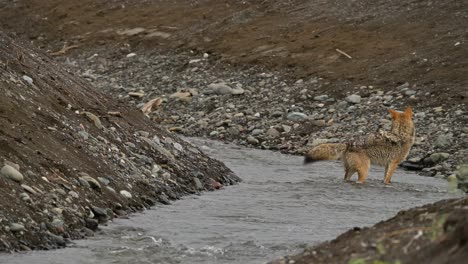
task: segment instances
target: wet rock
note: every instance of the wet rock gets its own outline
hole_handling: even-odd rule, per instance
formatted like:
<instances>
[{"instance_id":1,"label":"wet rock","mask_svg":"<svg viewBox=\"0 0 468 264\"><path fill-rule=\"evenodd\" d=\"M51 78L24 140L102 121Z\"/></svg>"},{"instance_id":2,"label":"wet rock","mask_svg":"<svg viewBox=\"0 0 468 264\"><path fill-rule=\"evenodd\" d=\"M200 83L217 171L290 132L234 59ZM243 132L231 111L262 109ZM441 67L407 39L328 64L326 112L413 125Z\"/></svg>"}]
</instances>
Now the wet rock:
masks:
<instances>
[{"instance_id":1,"label":"wet rock","mask_svg":"<svg viewBox=\"0 0 468 264\"><path fill-rule=\"evenodd\" d=\"M93 231L97 231L99 223L96 219L88 218L85 219L85 224L86 228L87 228Z\"/></svg>"},{"instance_id":2,"label":"wet rock","mask_svg":"<svg viewBox=\"0 0 468 264\"><path fill-rule=\"evenodd\" d=\"M413 171L419 171L425 168L425 166L424 164L417 162L405 161L401 163L400 166L408 170Z\"/></svg>"},{"instance_id":3,"label":"wet rock","mask_svg":"<svg viewBox=\"0 0 468 264\"><path fill-rule=\"evenodd\" d=\"M123 196L128 199L131 199L132 198L132 194L129 192L125 190L121 190L119 193Z\"/></svg>"},{"instance_id":4,"label":"wet rock","mask_svg":"<svg viewBox=\"0 0 468 264\"><path fill-rule=\"evenodd\" d=\"M220 189L224 186L222 184L217 181L216 181L212 179L211 180L211 184L214 189Z\"/></svg>"},{"instance_id":5,"label":"wet rock","mask_svg":"<svg viewBox=\"0 0 468 264\"><path fill-rule=\"evenodd\" d=\"M292 112L288 114L287 117L288 120L297 122L299 121L303 121L308 119L308 116L306 114L299 112Z\"/></svg>"},{"instance_id":6,"label":"wet rock","mask_svg":"<svg viewBox=\"0 0 468 264\"><path fill-rule=\"evenodd\" d=\"M450 154L446 153L433 153L428 157L424 159L424 161L426 164L430 164L432 165L437 164L448 159L450 156Z\"/></svg>"},{"instance_id":7,"label":"wet rock","mask_svg":"<svg viewBox=\"0 0 468 264\"><path fill-rule=\"evenodd\" d=\"M167 196L162 194L163 195L159 195L158 197L158 201L162 203L163 204L169 205L170 203L170 202Z\"/></svg>"},{"instance_id":8,"label":"wet rock","mask_svg":"<svg viewBox=\"0 0 468 264\"><path fill-rule=\"evenodd\" d=\"M8 165L4 165L0 171L0 174L6 178L17 182L22 182L24 178L24 176L16 169L12 166Z\"/></svg>"},{"instance_id":9,"label":"wet rock","mask_svg":"<svg viewBox=\"0 0 468 264\"><path fill-rule=\"evenodd\" d=\"M354 104L359 104L361 101L361 96L354 94L348 96L344 99L348 102Z\"/></svg>"},{"instance_id":10,"label":"wet rock","mask_svg":"<svg viewBox=\"0 0 468 264\"><path fill-rule=\"evenodd\" d=\"M435 146L439 148L443 148L448 147L451 143L453 136L453 135L449 133L447 134L442 134L438 136L435 142Z\"/></svg>"},{"instance_id":11,"label":"wet rock","mask_svg":"<svg viewBox=\"0 0 468 264\"><path fill-rule=\"evenodd\" d=\"M92 211L94 214L95 215L99 218L107 218L107 210L104 208L99 207L95 206L92 206L90 207Z\"/></svg>"},{"instance_id":12,"label":"wet rock","mask_svg":"<svg viewBox=\"0 0 468 264\"><path fill-rule=\"evenodd\" d=\"M201 179L195 178L193 178L195 185L198 190L203 190L204 188L203 189L203 185L200 180Z\"/></svg>"},{"instance_id":13,"label":"wet rock","mask_svg":"<svg viewBox=\"0 0 468 264\"><path fill-rule=\"evenodd\" d=\"M259 140L254 137L250 135L247 137L247 142L251 144L255 145L259 144Z\"/></svg>"},{"instance_id":14,"label":"wet rock","mask_svg":"<svg viewBox=\"0 0 468 264\"><path fill-rule=\"evenodd\" d=\"M468 180L468 164L464 165L460 165L458 170L456 172L457 177L461 180L466 181L464 180Z\"/></svg>"},{"instance_id":15,"label":"wet rock","mask_svg":"<svg viewBox=\"0 0 468 264\"><path fill-rule=\"evenodd\" d=\"M82 228L81 232L83 232L85 236L90 237L94 236L94 232L90 229L86 227Z\"/></svg>"},{"instance_id":16,"label":"wet rock","mask_svg":"<svg viewBox=\"0 0 468 264\"><path fill-rule=\"evenodd\" d=\"M56 235L50 232L48 232L48 236L52 243L53 243L61 247L67 246L66 245L65 239L61 236L60 235Z\"/></svg>"}]
</instances>

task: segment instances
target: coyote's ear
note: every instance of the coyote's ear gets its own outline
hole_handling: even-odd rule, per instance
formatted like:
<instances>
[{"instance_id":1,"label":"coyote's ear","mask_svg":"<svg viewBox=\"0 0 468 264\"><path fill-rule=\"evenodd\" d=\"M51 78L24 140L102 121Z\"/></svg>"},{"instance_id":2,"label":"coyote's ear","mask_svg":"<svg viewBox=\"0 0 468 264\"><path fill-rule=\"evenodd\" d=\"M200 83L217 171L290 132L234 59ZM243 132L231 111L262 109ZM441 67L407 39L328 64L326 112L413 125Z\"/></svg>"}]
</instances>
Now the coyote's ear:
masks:
<instances>
[{"instance_id":1,"label":"coyote's ear","mask_svg":"<svg viewBox=\"0 0 468 264\"><path fill-rule=\"evenodd\" d=\"M395 120L399 117L399 113L396 111L392 109L389 109L389 111L393 120Z\"/></svg>"},{"instance_id":2,"label":"coyote's ear","mask_svg":"<svg viewBox=\"0 0 468 264\"><path fill-rule=\"evenodd\" d=\"M405 116L406 116L411 118L413 115L413 110L412 106L408 106L404 112Z\"/></svg>"}]
</instances>

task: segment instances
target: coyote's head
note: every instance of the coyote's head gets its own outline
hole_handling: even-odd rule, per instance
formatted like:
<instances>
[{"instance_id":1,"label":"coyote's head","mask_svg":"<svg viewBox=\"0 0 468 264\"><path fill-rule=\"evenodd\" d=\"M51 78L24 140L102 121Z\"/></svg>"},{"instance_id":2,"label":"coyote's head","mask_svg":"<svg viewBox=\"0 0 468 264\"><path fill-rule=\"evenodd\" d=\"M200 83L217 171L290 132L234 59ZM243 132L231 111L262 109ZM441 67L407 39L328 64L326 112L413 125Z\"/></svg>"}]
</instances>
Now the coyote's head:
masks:
<instances>
[{"instance_id":1,"label":"coyote's head","mask_svg":"<svg viewBox=\"0 0 468 264\"><path fill-rule=\"evenodd\" d=\"M413 110L411 106L408 106L404 112L402 112L391 109L389 111L391 115L392 121L392 125L391 132L403 136L414 136Z\"/></svg>"}]
</instances>

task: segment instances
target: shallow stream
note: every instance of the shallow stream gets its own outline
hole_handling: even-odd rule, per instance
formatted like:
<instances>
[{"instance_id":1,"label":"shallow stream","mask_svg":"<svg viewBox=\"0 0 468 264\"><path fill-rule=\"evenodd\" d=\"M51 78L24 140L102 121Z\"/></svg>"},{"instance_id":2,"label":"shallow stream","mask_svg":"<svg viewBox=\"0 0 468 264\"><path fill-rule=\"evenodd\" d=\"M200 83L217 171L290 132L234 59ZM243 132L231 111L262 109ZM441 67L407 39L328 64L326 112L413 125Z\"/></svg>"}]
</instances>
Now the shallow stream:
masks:
<instances>
[{"instance_id":1,"label":"shallow stream","mask_svg":"<svg viewBox=\"0 0 468 264\"><path fill-rule=\"evenodd\" d=\"M425 177L399 170L394 174L392 187L383 186L383 168L373 168L367 182L362 185L342 182L343 170L339 162L324 162L303 166L302 158L268 151L243 148L223 143L191 138L190 141L199 146L208 154L224 162L243 179L243 183L213 192L207 192L200 196L189 196L170 205L156 206L152 209L132 216L128 219L117 219L94 237L78 241L66 249L5 255L0 255L0 263L19 264L34 263L41 264L66 263L70 264L93 263L237 263L264 263L280 256L294 253L307 244L314 244L330 239L355 226L369 226L393 216L400 210L452 197L447 191L446 180Z\"/></svg>"}]
</instances>

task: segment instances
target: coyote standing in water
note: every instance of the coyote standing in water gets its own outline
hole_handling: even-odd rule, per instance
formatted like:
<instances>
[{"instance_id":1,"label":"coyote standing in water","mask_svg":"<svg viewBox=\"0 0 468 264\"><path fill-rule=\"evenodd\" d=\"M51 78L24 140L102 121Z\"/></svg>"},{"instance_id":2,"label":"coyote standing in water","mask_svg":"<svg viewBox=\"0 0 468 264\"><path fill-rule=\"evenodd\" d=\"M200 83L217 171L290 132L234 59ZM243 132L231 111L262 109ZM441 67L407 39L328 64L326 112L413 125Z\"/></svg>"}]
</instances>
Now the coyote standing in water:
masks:
<instances>
[{"instance_id":1,"label":"coyote standing in water","mask_svg":"<svg viewBox=\"0 0 468 264\"><path fill-rule=\"evenodd\" d=\"M322 160L342 160L345 170L344 180L350 180L351 176L356 172L358 173L358 179L357 183L363 183L366 179L368 175L371 163L383 166L385 167L385 173L384 184L390 184L392 175L400 162L406 158L414 142L415 134L415 129L412 118L413 114L412 108L408 107L404 112L401 112L389 109L392 119L391 131L380 131L363 139L347 143L325 144L318 145L310 150L305 156L304 164Z\"/></svg>"}]
</instances>

